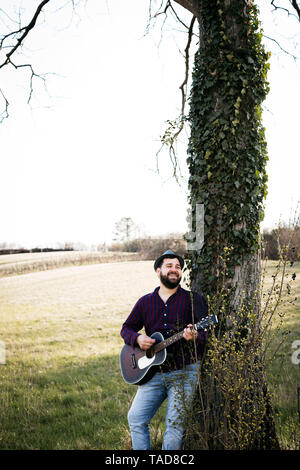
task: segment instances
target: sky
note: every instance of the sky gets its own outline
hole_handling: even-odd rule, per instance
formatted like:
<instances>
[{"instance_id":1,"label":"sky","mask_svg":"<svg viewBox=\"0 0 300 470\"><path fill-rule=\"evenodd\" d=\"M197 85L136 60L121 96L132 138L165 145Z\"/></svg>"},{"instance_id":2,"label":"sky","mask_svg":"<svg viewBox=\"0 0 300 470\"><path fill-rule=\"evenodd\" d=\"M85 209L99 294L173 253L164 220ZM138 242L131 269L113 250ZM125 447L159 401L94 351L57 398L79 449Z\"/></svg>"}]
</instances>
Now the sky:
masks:
<instances>
[{"instance_id":1,"label":"sky","mask_svg":"<svg viewBox=\"0 0 300 470\"><path fill-rule=\"evenodd\" d=\"M175 119L179 115L181 100L179 88L184 78L184 60L181 53L187 40L183 29L174 23L166 26L161 39L161 22L147 31L149 0L89 0L80 4L75 13L61 0L56 0L45 11L39 25L27 39L21 54L15 58L16 63L32 63L36 73L46 74L46 89L42 80L34 78L34 94L28 106L29 70L0 69L1 89L10 103L9 117L0 124L1 160L1 194L0 243L24 247L51 246L67 242L89 246L112 242L115 223L123 217L131 217L143 234L154 236L187 231L187 179L186 156L187 132L183 133L178 144L178 153L183 176L180 187L172 177L172 169L167 150L157 153L161 146L160 137L166 128L166 121ZM283 52L274 41L264 39L267 49L272 51L269 79L271 90L264 104L264 120L269 153L268 172L269 178L265 217L262 227L271 228L282 218L287 220L300 199L299 179L300 167L298 136L300 100L299 96L300 66L291 56ZM265 2L260 1L264 33L278 40L281 46L296 55L300 23L282 12L271 13ZM30 17L39 1L27 0L25 13ZM14 13L11 1L5 0L1 8L10 8L10 19ZM10 20L2 18L2 30L11 25Z\"/></svg>"}]
</instances>

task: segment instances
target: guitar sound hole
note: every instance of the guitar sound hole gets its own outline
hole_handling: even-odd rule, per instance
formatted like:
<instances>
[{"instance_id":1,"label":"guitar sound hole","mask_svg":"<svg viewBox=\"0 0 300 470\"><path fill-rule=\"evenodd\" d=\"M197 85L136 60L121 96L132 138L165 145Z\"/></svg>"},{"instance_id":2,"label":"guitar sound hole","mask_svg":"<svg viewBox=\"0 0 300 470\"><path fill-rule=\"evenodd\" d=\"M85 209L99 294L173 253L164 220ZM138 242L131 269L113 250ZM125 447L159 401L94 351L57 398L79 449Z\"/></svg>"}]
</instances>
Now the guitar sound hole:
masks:
<instances>
[{"instance_id":1,"label":"guitar sound hole","mask_svg":"<svg viewBox=\"0 0 300 470\"><path fill-rule=\"evenodd\" d=\"M154 350L152 347L146 351L146 355L148 359L149 357L149 359L153 357L155 353L154 354Z\"/></svg>"}]
</instances>

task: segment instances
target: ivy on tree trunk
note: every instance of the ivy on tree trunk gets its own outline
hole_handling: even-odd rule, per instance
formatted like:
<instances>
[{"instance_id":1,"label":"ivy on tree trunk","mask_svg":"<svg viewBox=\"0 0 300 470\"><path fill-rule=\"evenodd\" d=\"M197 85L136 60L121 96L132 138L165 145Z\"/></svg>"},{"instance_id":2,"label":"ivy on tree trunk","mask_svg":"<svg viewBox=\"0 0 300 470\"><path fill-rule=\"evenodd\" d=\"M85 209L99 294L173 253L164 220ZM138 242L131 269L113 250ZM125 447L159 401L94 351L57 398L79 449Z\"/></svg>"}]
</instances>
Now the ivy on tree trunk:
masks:
<instances>
[{"instance_id":1,"label":"ivy on tree trunk","mask_svg":"<svg viewBox=\"0 0 300 470\"><path fill-rule=\"evenodd\" d=\"M190 202L193 208L196 203L205 205L205 244L200 252L190 252L189 265L195 283L202 274L199 282L205 294L214 293L220 281L220 274L223 270L224 249L230 251L225 274L228 280L233 279L237 266L241 266L258 250L260 223L263 216L263 202L266 195L266 171L267 153L263 127L261 121L261 105L268 91L268 85L266 79L268 66L267 62L268 56L261 44L261 35L258 31L257 12L252 2L206 0L202 0L200 10L200 46L195 59L189 117L191 132L188 151Z\"/></svg>"},{"instance_id":2,"label":"ivy on tree trunk","mask_svg":"<svg viewBox=\"0 0 300 470\"><path fill-rule=\"evenodd\" d=\"M196 204L204 204L204 244L201 250L188 252L188 264L192 289L202 293L209 299L215 298L221 291L226 297L223 315L220 311L220 331L222 335L231 328L234 314L239 315L244 305L259 317L259 302L253 300L258 289L260 276L259 242L260 222L263 217L263 206L267 191L267 177L266 173L267 153L265 137L261 119L261 105L268 92L267 74L268 66L268 55L262 47L256 8L252 1L230 0L202 0L193 4L198 7L197 14L200 32L200 43L195 59L191 94L189 119L191 130L188 152L189 180L189 200L194 216ZM251 384L252 402L264 400L263 414L257 435L252 435L248 443L243 444L245 448L278 448L278 444L270 401L259 356L257 344L253 353L257 355L256 366L250 370L246 365L244 376L252 373ZM222 411L222 393L215 382L214 403L209 404L211 417L209 431L211 438L208 445L212 448L223 448L218 427L225 426ZM244 335L250 334L246 324ZM202 403L207 403L208 399L202 396ZM240 445L238 437L232 441ZM249 408L249 395L245 401ZM243 348L241 342L237 349ZM202 393L207 393L203 388Z\"/></svg>"}]
</instances>

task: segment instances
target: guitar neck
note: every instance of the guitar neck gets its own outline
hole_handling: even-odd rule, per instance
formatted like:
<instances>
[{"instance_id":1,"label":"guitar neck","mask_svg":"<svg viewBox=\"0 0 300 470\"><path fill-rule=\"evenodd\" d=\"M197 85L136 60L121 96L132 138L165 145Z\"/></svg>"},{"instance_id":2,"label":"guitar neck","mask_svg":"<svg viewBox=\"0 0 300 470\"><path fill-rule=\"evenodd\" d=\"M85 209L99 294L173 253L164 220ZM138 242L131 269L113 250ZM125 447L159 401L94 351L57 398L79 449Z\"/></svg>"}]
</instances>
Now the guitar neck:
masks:
<instances>
[{"instance_id":1,"label":"guitar neck","mask_svg":"<svg viewBox=\"0 0 300 470\"><path fill-rule=\"evenodd\" d=\"M183 337L184 331L185 330L183 330L168 338L164 340L159 343L154 345L154 349L155 353L156 353L162 350L181 339ZM194 328L197 329L197 327L196 325L192 325L194 326L190 328Z\"/></svg>"}]
</instances>

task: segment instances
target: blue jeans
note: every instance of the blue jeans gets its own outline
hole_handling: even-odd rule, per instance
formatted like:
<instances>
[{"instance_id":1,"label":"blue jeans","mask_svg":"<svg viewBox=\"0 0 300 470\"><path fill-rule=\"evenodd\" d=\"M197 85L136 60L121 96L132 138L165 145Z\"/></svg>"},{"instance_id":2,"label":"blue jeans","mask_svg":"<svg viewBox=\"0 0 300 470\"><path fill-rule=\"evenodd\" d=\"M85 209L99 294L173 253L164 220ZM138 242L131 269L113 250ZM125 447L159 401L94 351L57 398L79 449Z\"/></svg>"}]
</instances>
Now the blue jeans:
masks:
<instances>
[{"instance_id":1,"label":"blue jeans","mask_svg":"<svg viewBox=\"0 0 300 470\"><path fill-rule=\"evenodd\" d=\"M149 425L152 418L167 397L166 425L162 448L164 450L180 450L184 431L187 411L191 410L191 404L197 380L198 363L188 365L183 369L166 373L157 372L148 382L138 387L137 392L131 407L128 413L128 421L130 429L132 441L133 450L151 450Z\"/></svg>"}]
</instances>

